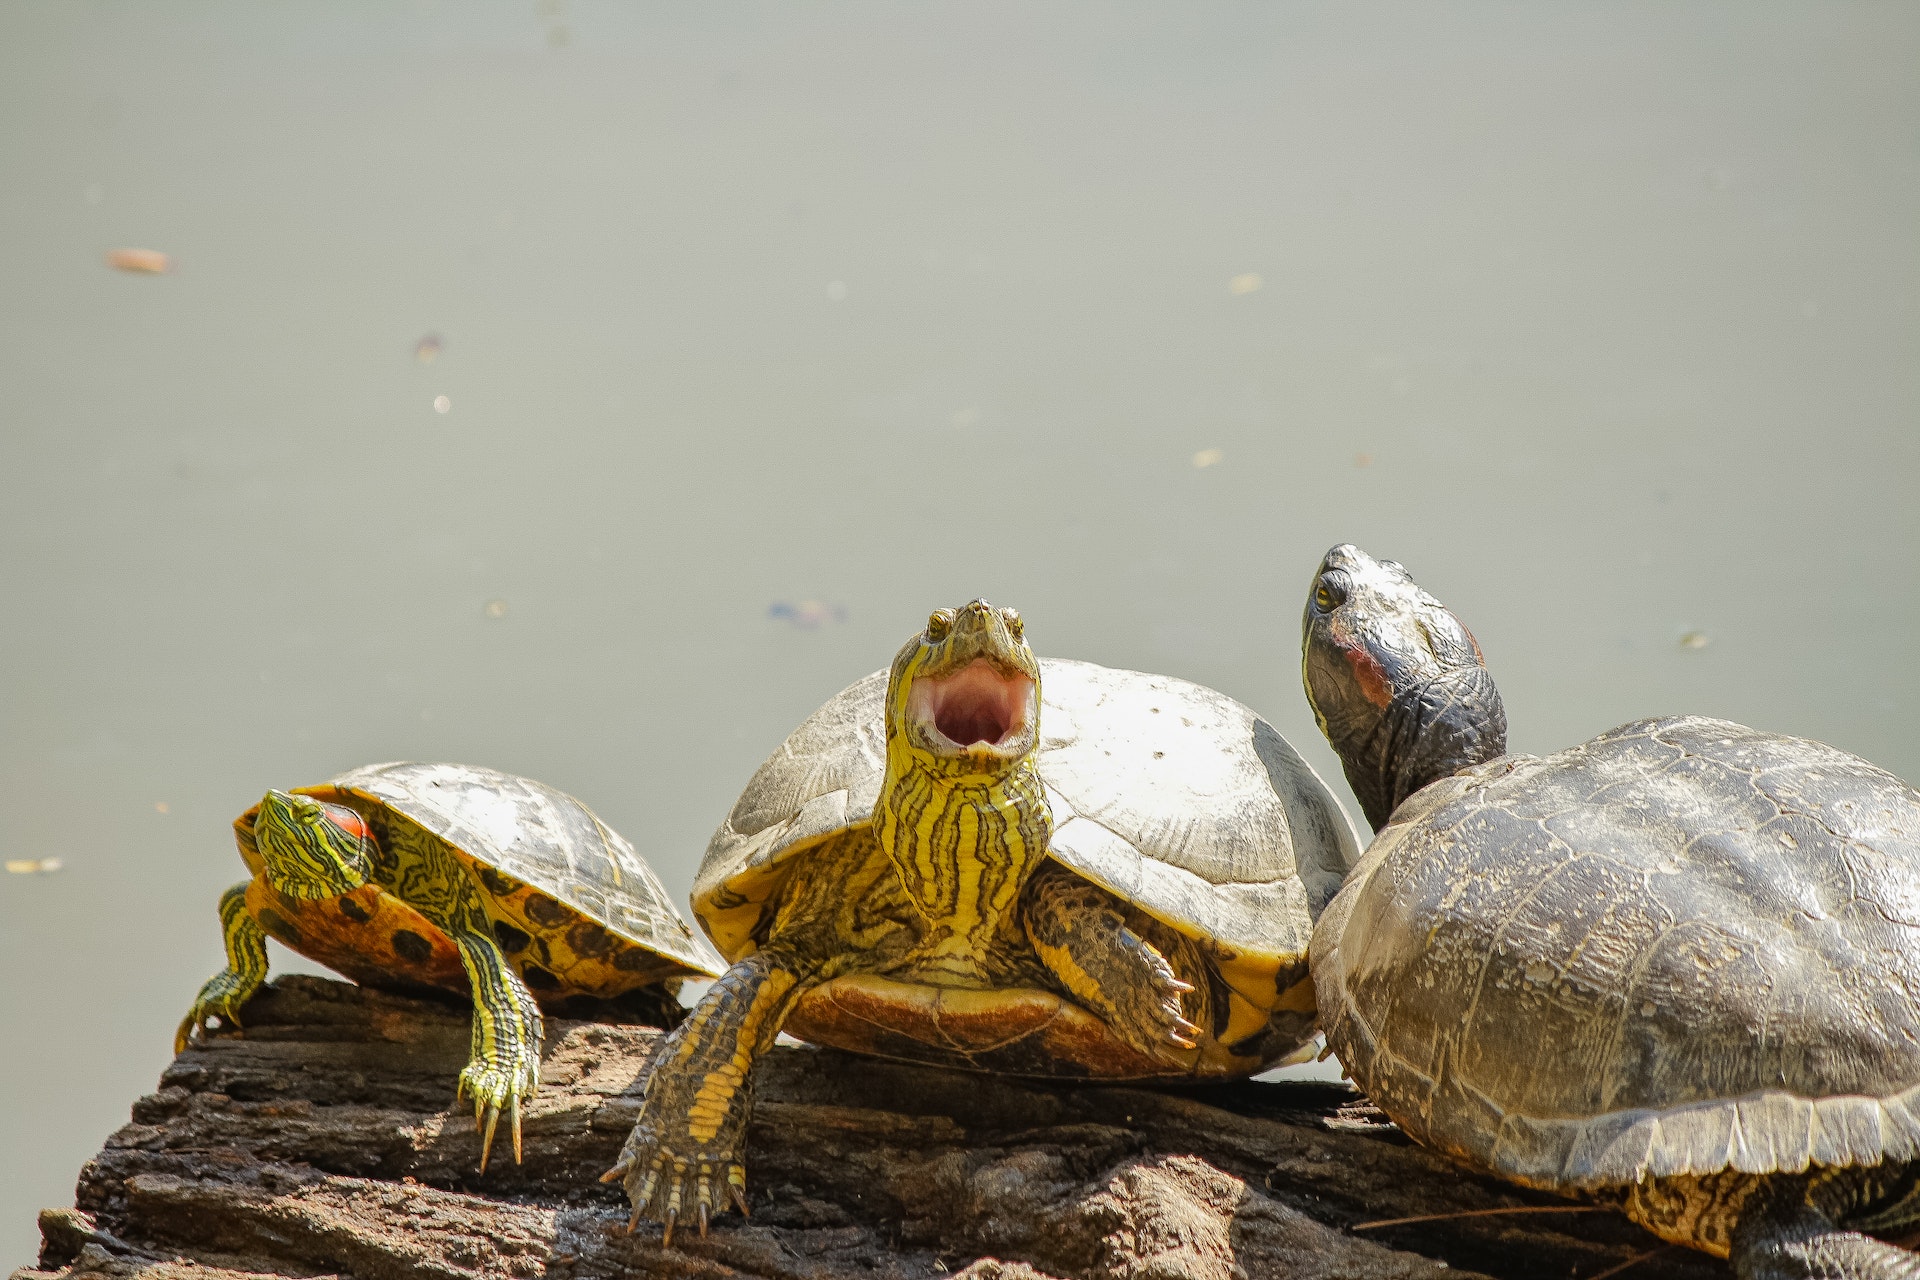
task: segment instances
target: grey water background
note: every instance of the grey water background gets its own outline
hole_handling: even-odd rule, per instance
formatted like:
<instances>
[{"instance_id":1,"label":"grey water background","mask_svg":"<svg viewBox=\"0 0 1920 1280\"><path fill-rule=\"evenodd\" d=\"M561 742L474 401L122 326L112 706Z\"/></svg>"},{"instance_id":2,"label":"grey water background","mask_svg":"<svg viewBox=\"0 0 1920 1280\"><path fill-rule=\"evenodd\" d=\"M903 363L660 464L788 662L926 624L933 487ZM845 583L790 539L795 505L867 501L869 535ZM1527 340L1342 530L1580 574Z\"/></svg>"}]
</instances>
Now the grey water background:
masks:
<instances>
[{"instance_id":1,"label":"grey water background","mask_svg":"<svg viewBox=\"0 0 1920 1280\"><path fill-rule=\"evenodd\" d=\"M1263 710L1349 799L1298 690L1298 615L1315 561L1337 540L1402 560L1477 631L1507 698L1516 749L1549 751L1643 714L1696 710L1826 740L1920 779L1916 485L1920 482L1920 8L1896 4L609 5L547 0L493 5L6 4L0 32L0 853L63 861L57 873L0 875L0 1256L30 1261L35 1208L68 1202L76 1170L165 1066L175 1021L221 956L213 902L240 873L227 823L262 792L383 758L463 759L537 776L586 798L684 895L708 835L756 764L819 700L884 662L931 608L981 595L1022 608L1039 651L1197 678ZM172 254L167 276L117 274L102 255L129 246Z\"/></svg>"}]
</instances>

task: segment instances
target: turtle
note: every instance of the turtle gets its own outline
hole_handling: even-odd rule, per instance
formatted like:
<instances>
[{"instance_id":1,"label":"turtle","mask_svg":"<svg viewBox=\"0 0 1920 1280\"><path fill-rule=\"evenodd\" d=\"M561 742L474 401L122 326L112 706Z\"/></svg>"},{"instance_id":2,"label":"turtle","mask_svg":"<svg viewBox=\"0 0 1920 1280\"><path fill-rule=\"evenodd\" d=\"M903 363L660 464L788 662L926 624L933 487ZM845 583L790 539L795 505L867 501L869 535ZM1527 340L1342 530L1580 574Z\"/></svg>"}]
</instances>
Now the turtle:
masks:
<instances>
[{"instance_id":1,"label":"turtle","mask_svg":"<svg viewBox=\"0 0 1920 1280\"><path fill-rule=\"evenodd\" d=\"M1376 835L1312 935L1311 963L1326 1039L1356 1084L1411 1137L1463 1163L1522 1185L1614 1205L1664 1240L1729 1259L1740 1277L1920 1277L1920 1257L1874 1237L1920 1224L1920 791L1862 759L1819 742L1691 715L1636 720L1550 756L1507 755L1504 708L1474 636L1400 566L1342 544L1320 563L1304 613L1303 672L1309 700Z\"/></svg>"},{"instance_id":2,"label":"turtle","mask_svg":"<svg viewBox=\"0 0 1920 1280\"><path fill-rule=\"evenodd\" d=\"M1019 611L977 601L934 611L887 668L856 682L815 711L759 768L712 839L694 882L693 911L731 967L656 1050L637 1124L606 1180L624 1180L634 1215L662 1221L667 1242L682 1214L701 1228L730 1201L746 1212L742 1150L755 1062L782 1029L816 1044L945 1067L1084 1080L1213 1079L1254 1074L1291 1054L1313 1035L1314 1007L1304 953L1312 922L1358 853L1358 835L1333 793L1270 723L1221 693L1179 679L1033 655Z\"/></svg>"},{"instance_id":3,"label":"turtle","mask_svg":"<svg viewBox=\"0 0 1920 1280\"><path fill-rule=\"evenodd\" d=\"M458 1094L472 1094L483 1136L479 1170L484 1174L499 1117L508 1116L515 1163L521 1159L520 1106L537 1086L543 1037L542 1009L582 999L621 1002L650 1022L670 1022L678 1016L675 996L684 978L714 978L725 965L679 915L656 876L629 843L574 797L530 779L472 765L396 761L357 768L318 785L271 791L234 821L235 842L252 877L228 889L218 902L228 965L203 986L176 1034L176 1054L218 1021L239 1029L241 1008L266 978L268 937L363 984L407 991L442 991L473 1000L471 1059L458 1078Z\"/></svg>"}]
</instances>

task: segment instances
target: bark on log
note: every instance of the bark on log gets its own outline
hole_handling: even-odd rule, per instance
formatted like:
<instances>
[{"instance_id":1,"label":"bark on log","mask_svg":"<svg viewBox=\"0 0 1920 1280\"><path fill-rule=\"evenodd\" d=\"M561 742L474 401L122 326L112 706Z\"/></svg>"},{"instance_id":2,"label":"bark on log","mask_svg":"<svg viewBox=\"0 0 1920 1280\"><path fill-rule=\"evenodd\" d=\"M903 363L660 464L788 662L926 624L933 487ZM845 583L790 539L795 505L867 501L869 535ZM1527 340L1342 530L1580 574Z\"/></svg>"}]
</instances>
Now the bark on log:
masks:
<instances>
[{"instance_id":1,"label":"bark on log","mask_svg":"<svg viewBox=\"0 0 1920 1280\"><path fill-rule=\"evenodd\" d=\"M1255 1083L1182 1090L1060 1085L919 1068L804 1047L778 1047L764 1064L748 1151L752 1219L723 1216L705 1241L685 1228L663 1249L655 1226L628 1237L619 1189L598 1184L635 1118L642 1061L656 1032L633 1026L551 1019L542 1087L526 1113L525 1164L499 1163L479 1177L472 1114L452 1106L451 1083L467 1057L468 1020L461 1008L292 975L269 987L245 1009L247 1030L186 1051L80 1175L76 1207L43 1212L40 1269L15 1271L15 1279L204 1280L340 1274L367 1280L595 1280L599 1277L761 1277L794 1280L960 1275L976 1280L1240 1280L1267 1277L1416 1280L1444 1276L1595 1277L1659 1244L1609 1211L1479 1217L1354 1233L1363 1220L1565 1203L1469 1175L1411 1144L1345 1086ZM1725 1268L1701 1256L1665 1249L1632 1267L1627 1280L1724 1277Z\"/></svg>"}]
</instances>

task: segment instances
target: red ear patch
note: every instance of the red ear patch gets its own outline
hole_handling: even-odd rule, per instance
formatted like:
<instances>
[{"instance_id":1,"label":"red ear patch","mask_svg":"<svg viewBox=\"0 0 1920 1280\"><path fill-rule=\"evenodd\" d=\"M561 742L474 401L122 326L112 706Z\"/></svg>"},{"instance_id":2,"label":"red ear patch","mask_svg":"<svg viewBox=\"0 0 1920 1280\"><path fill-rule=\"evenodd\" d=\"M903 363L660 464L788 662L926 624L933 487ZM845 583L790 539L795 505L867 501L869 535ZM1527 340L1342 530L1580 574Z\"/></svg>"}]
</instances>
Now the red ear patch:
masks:
<instances>
[{"instance_id":1,"label":"red ear patch","mask_svg":"<svg viewBox=\"0 0 1920 1280\"><path fill-rule=\"evenodd\" d=\"M349 835L362 841L369 841L373 838L370 828L363 817L355 811L344 806L323 803L322 809L329 822L338 829Z\"/></svg>"},{"instance_id":2,"label":"red ear patch","mask_svg":"<svg viewBox=\"0 0 1920 1280\"><path fill-rule=\"evenodd\" d=\"M1363 697L1375 707L1386 708L1392 700L1393 692L1384 667L1373 655L1364 642L1349 639L1336 633L1334 638L1340 650L1349 663Z\"/></svg>"}]
</instances>

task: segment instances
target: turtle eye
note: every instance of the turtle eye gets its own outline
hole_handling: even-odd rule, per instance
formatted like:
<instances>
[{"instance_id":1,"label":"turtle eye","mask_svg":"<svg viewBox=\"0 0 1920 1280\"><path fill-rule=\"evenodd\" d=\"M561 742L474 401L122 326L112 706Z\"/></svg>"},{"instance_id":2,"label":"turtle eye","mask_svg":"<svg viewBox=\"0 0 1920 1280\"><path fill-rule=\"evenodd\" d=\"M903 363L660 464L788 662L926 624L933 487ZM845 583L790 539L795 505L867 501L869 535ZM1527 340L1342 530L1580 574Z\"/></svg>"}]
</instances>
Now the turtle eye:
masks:
<instances>
[{"instance_id":1,"label":"turtle eye","mask_svg":"<svg viewBox=\"0 0 1920 1280\"><path fill-rule=\"evenodd\" d=\"M1323 576L1317 585L1314 597L1315 606L1324 612L1331 612L1346 601L1347 593L1343 586L1327 577Z\"/></svg>"},{"instance_id":2,"label":"turtle eye","mask_svg":"<svg viewBox=\"0 0 1920 1280\"><path fill-rule=\"evenodd\" d=\"M1018 611L1010 606L1001 610L1002 617L1011 634L1016 640L1023 637L1023 621Z\"/></svg>"},{"instance_id":3,"label":"turtle eye","mask_svg":"<svg viewBox=\"0 0 1920 1280\"><path fill-rule=\"evenodd\" d=\"M931 640L937 641L945 638L951 629L956 616L955 610L943 608L934 611L929 617L926 629L927 637Z\"/></svg>"}]
</instances>

